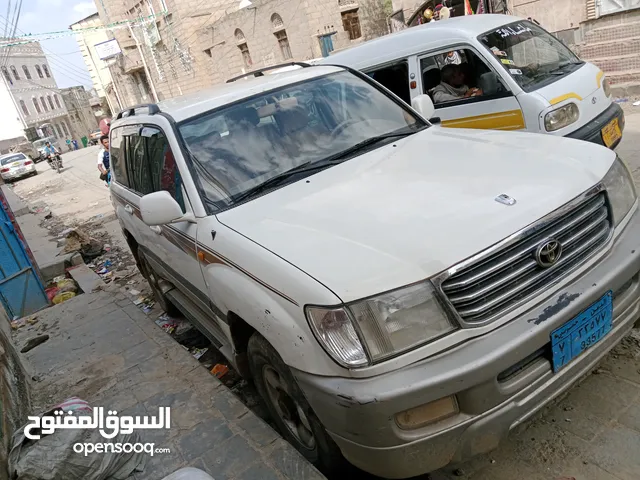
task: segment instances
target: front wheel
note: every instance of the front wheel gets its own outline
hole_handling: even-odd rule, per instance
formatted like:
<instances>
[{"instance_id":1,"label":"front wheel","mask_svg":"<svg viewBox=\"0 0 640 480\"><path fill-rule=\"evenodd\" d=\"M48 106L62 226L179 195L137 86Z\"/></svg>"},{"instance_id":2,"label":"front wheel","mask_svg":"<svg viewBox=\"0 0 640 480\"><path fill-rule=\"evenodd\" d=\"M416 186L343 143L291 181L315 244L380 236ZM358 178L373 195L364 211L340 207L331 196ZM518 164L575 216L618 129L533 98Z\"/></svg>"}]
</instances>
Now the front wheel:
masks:
<instances>
[{"instance_id":1,"label":"front wheel","mask_svg":"<svg viewBox=\"0 0 640 480\"><path fill-rule=\"evenodd\" d=\"M248 357L250 370L257 389L266 404L271 415L281 434L288 441L313 464L326 474L339 471L345 465L345 460L336 444L330 437L311 408L294 378L289 368L268 341L258 333L254 333L248 342Z\"/></svg>"},{"instance_id":2,"label":"front wheel","mask_svg":"<svg viewBox=\"0 0 640 480\"><path fill-rule=\"evenodd\" d=\"M61 172L61 161L57 159L55 161L57 173L60 174Z\"/></svg>"}]
</instances>

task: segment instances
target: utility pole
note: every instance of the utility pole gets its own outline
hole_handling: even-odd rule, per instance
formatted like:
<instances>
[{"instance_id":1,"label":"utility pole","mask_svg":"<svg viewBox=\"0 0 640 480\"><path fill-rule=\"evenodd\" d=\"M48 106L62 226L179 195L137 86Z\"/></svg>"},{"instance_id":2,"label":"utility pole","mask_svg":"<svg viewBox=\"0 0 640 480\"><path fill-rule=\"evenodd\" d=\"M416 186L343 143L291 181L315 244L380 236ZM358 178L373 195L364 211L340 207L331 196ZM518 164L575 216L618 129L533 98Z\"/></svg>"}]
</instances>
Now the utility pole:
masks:
<instances>
[{"instance_id":1,"label":"utility pole","mask_svg":"<svg viewBox=\"0 0 640 480\"><path fill-rule=\"evenodd\" d=\"M136 45L142 61L143 65L152 93L155 102L157 103L159 100L152 77L150 72L144 55L140 44L138 39L133 30L131 23L127 23L130 33Z\"/></svg>"}]
</instances>

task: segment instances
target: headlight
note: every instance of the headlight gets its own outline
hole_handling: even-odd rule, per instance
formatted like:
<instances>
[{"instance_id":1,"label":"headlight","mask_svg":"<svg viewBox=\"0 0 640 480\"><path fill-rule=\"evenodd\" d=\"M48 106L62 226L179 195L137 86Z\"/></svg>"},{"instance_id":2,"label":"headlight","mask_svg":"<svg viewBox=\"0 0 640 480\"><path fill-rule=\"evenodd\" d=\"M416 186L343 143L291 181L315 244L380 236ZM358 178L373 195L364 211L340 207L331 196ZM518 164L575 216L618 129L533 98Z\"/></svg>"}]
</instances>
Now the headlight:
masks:
<instances>
[{"instance_id":1,"label":"headlight","mask_svg":"<svg viewBox=\"0 0 640 480\"><path fill-rule=\"evenodd\" d=\"M331 310L318 307L307 307L307 315L318 338L331 356L341 364L352 367L365 365L369 362L376 362L409 350L452 331L458 327L445 316L436 299L433 288L429 282L423 282L350 304L344 309ZM354 323L349 322L350 317Z\"/></svg>"},{"instance_id":2,"label":"headlight","mask_svg":"<svg viewBox=\"0 0 640 480\"><path fill-rule=\"evenodd\" d=\"M578 106L574 103L570 103L566 105L550 112L546 114L544 122L546 131L551 132L565 127L577 121L579 117L579 111Z\"/></svg>"},{"instance_id":3,"label":"headlight","mask_svg":"<svg viewBox=\"0 0 640 480\"><path fill-rule=\"evenodd\" d=\"M610 88L610 84L607 78L604 78L602 84L603 89L606 97L610 97L611 92Z\"/></svg>"},{"instance_id":4,"label":"headlight","mask_svg":"<svg viewBox=\"0 0 640 480\"><path fill-rule=\"evenodd\" d=\"M637 197L633 179L628 169L622 160L616 156L616 160L604 178L603 183L606 188L608 197L614 220L614 225L617 226L629 211L635 202Z\"/></svg>"}]
</instances>

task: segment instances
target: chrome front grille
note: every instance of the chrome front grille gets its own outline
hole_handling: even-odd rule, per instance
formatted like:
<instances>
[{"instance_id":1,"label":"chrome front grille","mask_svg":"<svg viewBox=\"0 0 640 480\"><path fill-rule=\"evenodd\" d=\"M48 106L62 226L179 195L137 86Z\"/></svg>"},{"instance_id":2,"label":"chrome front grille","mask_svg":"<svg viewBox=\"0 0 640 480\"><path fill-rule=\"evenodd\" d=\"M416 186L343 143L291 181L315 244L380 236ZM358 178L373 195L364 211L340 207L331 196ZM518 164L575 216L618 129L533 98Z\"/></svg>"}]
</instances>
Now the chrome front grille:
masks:
<instances>
[{"instance_id":1,"label":"chrome front grille","mask_svg":"<svg viewBox=\"0 0 640 480\"><path fill-rule=\"evenodd\" d=\"M567 273L580 265L592 254L606 244L613 230L604 192L600 192L555 217L546 220L540 225L535 225L516 240L464 267L442 282L441 287L442 291L462 321L471 324L485 322L509 311L556 282ZM557 263L548 268L540 267L535 258L536 248L552 237L562 245L562 253Z\"/></svg>"}]
</instances>

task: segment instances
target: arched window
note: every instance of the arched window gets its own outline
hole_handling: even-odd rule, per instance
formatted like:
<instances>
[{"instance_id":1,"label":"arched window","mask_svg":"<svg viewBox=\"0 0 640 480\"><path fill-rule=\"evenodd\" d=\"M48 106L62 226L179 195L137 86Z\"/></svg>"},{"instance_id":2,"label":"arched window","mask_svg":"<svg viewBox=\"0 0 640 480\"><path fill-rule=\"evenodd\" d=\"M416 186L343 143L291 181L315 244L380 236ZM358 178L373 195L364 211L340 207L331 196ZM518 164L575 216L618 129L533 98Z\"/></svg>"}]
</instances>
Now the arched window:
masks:
<instances>
[{"instance_id":1,"label":"arched window","mask_svg":"<svg viewBox=\"0 0 640 480\"><path fill-rule=\"evenodd\" d=\"M277 40L284 60L290 59L293 57L285 28L284 27L284 23L280 15L275 12L271 17L271 21L274 33Z\"/></svg>"},{"instance_id":2,"label":"arched window","mask_svg":"<svg viewBox=\"0 0 640 480\"><path fill-rule=\"evenodd\" d=\"M11 71L15 79L16 80L20 80L20 77L18 72L14 65L10 66Z\"/></svg>"},{"instance_id":3,"label":"arched window","mask_svg":"<svg viewBox=\"0 0 640 480\"><path fill-rule=\"evenodd\" d=\"M39 65L36 65L35 68L37 73L39 77L40 78L44 78L42 71Z\"/></svg>"},{"instance_id":4,"label":"arched window","mask_svg":"<svg viewBox=\"0 0 640 480\"><path fill-rule=\"evenodd\" d=\"M32 100L35 108L38 114L40 114L42 113L41 108L38 102L38 99L34 97Z\"/></svg>"},{"instance_id":5,"label":"arched window","mask_svg":"<svg viewBox=\"0 0 640 480\"><path fill-rule=\"evenodd\" d=\"M59 96L58 98L57 94L54 94L54 98L57 108L59 109L61 108L61 104L59 100Z\"/></svg>"},{"instance_id":6,"label":"arched window","mask_svg":"<svg viewBox=\"0 0 640 480\"><path fill-rule=\"evenodd\" d=\"M45 75L46 75L47 78L50 78L51 76L48 68L47 65L43 65L42 67Z\"/></svg>"},{"instance_id":7,"label":"arched window","mask_svg":"<svg viewBox=\"0 0 640 480\"><path fill-rule=\"evenodd\" d=\"M8 70L7 67L3 66L1 69L2 73L5 78L7 82L12 83L12 81Z\"/></svg>"},{"instance_id":8,"label":"arched window","mask_svg":"<svg viewBox=\"0 0 640 480\"><path fill-rule=\"evenodd\" d=\"M61 130L59 125L58 124L54 124L53 126L54 128L54 132L56 137L61 138L62 136L62 130Z\"/></svg>"},{"instance_id":9,"label":"arched window","mask_svg":"<svg viewBox=\"0 0 640 480\"><path fill-rule=\"evenodd\" d=\"M25 102L22 100L19 101L22 110L24 114L25 115L29 116L30 114Z\"/></svg>"},{"instance_id":10,"label":"arched window","mask_svg":"<svg viewBox=\"0 0 640 480\"><path fill-rule=\"evenodd\" d=\"M276 13L274 13L271 17L271 21L274 31L276 30L283 29L284 27L284 23L280 15Z\"/></svg>"},{"instance_id":11,"label":"arched window","mask_svg":"<svg viewBox=\"0 0 640 480\"><path fill-rule=\"evenodd\" d=\"M69 136L69 130L68 130L66 122L62 122L61 125L65 136Z\"/></svg>"},{"instance_id":12,"label":"arched window","mask_svg":"<svg viewBox=\"0 0 640 480\"><path fill-rule=\"evenodd\" d=\"M243 33L240 29L236 29L234 33L238 48L240 49L243 60L245 67L249 68L252 66L252 62L249 50L246 41L246 39Z\"/></svg>"},{"instance_id":13,"label":"arched window","mask_svg":"<svg viewBox=\"0 0 640 480\"><path fill-rule=\"evenodd\" d=\"M49 110L44 98L45 97L40 97L40 101L43 108L45 112L48 112Z\"/></svg>"},{"instance_id":14,"label":"arched window","mask_svg":"<svg viewBox=\"0 0 640 480\"><path fill-rule=\"evenodd\" d=\"M22 68L26 78L29 80L33 79L32 78L31 74L27 66L25 65L23 65Z\"/></svg>"},{"instance_id":15,"label":"arched window","mask_svg":"<svg viewBox=\"0 0 640 480\"><path fill-rule=\"evenodd\" d=\"M55 110L55 108L52 99L50 95L47 95L47 97L48 103L51 109L51 110Z\"/></svg>"}]
</instances>

